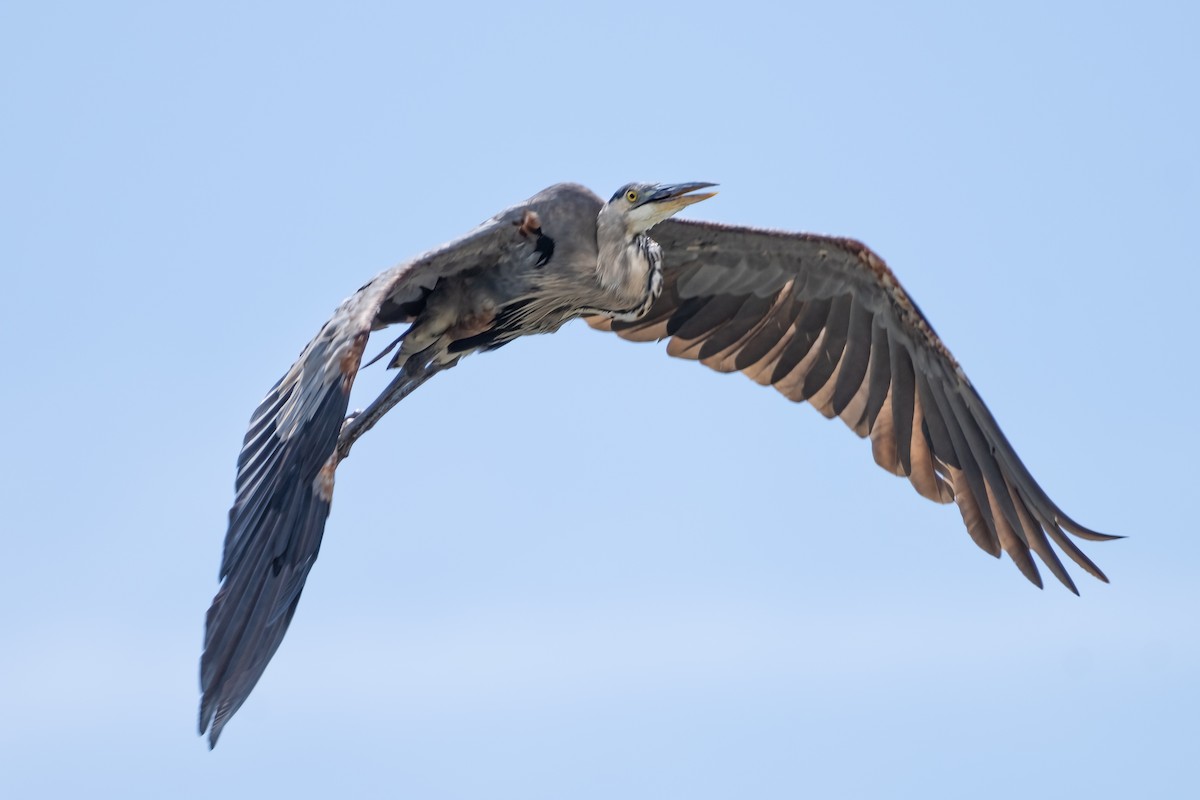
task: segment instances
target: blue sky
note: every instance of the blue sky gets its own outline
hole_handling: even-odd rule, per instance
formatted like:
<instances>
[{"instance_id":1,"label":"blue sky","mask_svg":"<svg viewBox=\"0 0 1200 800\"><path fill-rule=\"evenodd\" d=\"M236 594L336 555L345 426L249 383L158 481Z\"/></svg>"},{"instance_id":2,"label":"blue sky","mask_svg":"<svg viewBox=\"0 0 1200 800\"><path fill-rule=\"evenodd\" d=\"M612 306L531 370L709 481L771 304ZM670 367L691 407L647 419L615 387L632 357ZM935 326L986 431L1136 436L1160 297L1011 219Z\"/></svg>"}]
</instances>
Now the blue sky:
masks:
<instances>
[{"instance_id":1,"label":"blue sky","mask_svg":"<svg viewBox=\"0 0 1200 800\"><path fill-rule=\"evenodd\" d=\"M1200 209L1197 12L1181 4L916 4L688 4L660 6L385 4L7 4L0 9L0 255L6 286L0 308L9 364L0 413L9 423L0 484L5 508L0 773L15 797L387 796L460 798L1184 796L1195 785L1200 547L1190 509L1199 440L1186 403L1197 394L1193 341ZM1086 548L1114 581L1107 587L1076 571L1081 599L1054 585L1040 592L972 545L955 510L930 504L873 465L866 442L771 391L580 327L518 343L438 377L387 417L344 464L324 546L289 635L255 692L211 754L194 732L203 614L213 593L238 447L251 409L342 298L379 270L450 238L554 181L577 180L604 194L633 179L720 181L721 195L691 211L696 218L856 236L884 256L955 353L1043 487L1080 522L1130 539ZM387 378L377 367L360 377L356 406Z\"/></svg>"}]
</instances>

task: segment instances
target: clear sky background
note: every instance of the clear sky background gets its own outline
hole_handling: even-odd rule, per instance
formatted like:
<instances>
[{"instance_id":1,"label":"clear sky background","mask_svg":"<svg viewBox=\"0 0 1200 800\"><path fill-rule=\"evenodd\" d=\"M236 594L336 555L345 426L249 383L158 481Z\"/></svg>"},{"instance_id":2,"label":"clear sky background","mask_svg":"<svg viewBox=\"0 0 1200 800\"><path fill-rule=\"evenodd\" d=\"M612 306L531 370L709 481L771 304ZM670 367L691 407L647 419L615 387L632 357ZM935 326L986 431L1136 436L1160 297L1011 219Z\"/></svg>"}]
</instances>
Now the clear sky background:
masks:
<instances>
[{"instance_id":1,"label":"clear sky background","mask_svg":"<svg viewBox=\"0 0 1200 800\"><path fill-rule=\"evenodd\" d=\"M1195 521L1197 237L1200 229L1200 27L1193 4L998 4L692 3L669 4L308 4L6 3L0 6L0 320L5 348L0 693L0 778L5 796L559 798L1184 796L1197 789L1200 560ZM1107 587L1076 570L1081 599L1054 584L1041 591L970 543L956 509L933 505L873 464L868 443L771 391L579 326L472 359L414 394L361 442L342 470L323 549L286 642L213 753L194 732L203 615L213 594L238 450L251 409L342 299L379 270L448 239L555 181L578 180L605 195L632 179L720 181L721 195L689 211L693 217L858 237L883 254L955 353L1041 484L1080 522L1129 539L1086 547L1114 581ZM361 378L353 405L363 406L387 378L377 366Z\"/></svg>"}]
</instances>

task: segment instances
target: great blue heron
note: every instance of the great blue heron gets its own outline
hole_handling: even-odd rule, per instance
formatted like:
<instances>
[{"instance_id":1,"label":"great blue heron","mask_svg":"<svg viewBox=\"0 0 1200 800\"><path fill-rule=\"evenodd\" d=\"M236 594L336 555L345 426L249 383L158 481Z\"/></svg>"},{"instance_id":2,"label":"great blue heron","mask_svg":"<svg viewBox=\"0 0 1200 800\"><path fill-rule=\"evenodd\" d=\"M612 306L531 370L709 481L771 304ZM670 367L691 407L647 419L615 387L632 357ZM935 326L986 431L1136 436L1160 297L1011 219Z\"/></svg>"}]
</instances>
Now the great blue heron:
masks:
<instances>
[{"instance_id":1,"label":"great blue heron","mask_svg":"<svg viewBox=\"0 0 1200 800\"><path fill-rule=\"evenodd\" d=\"M557 184L494 217L465 236L382 273L344 301L254 412L241 452L220 574L222 583L208 612L201 672L200 730L214 747L225 724L247 698L284 636L318 551L332 496L335 470L359 436L419 385L475 351L495 349L522 335L552 332L574 317L633 341L670 340L666 351L723 372L740 371L796 401L806 400L827 417L838 416L861 437L870 436L874 460L887 471L908 477L919 494L940 503L956 501L971 539L994 557L1006 551L1027 579L1042 586L1031 550L1066 587L1078 593L1050 542L1101 581L1107 578L1065 533L1089 540L1117 539L1085 528L1062 512L1029 474L962 370L880 257L854 240L667 219L683 208L711 196L710 183L659 184L630 183L605 202L578 184ZM400 372L366 411L347 417L348 398L371 332L399 322L410 326L379 357L398 347L388 366Z\"/></svg>"}]
</instances>

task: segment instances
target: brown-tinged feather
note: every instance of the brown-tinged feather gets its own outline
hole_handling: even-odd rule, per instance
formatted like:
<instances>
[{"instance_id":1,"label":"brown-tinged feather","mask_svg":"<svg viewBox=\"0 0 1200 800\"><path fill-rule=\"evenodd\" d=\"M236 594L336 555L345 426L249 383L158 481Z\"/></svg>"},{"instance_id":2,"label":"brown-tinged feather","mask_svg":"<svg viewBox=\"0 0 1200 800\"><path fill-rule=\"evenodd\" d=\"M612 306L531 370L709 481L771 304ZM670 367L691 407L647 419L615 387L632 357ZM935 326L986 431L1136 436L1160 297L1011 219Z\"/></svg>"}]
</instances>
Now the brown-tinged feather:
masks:
<instances>
[{"instance_id":1,"label":"brown-tinged feather","mask_svg":"<svg viewBox=\"0 0 1200 800\"><path fill-rule=\"evenodd\" d=\"M369 335L369 331L363 331L356 334L339 361L339 367L342 377L342 390L344 394L349 395L353 385Z\"/></svg>"},{"instance_id":2,"label":"brown-tinged feather","mask_svg":"<svg viewBox=\"0 0 1200 800\"><path fill-rule=\"evenodd\" d=\"M762 356L757 362L749 366L742 371L747 377L763 386L769 386L781 353L790 343L793 337L797 334L793 326L788 328L769 351Z\"/></svg>"},{"instance_id":3,"label":"brown-tinged feather","mask_svg":"<svg viewBox=\"0 0 1200 800\"><path fill-rule=\"evenodd\" d=\"M668 320L666 330L668 336L675 336L685 324L704 309L708 304L716 304L722 298L707 296L699 296L685 299L682 301Z\"/></svg>"},{"instance_id":4,"label":"brown-tinged feather","mask_svg":"<svg viewBox=\"0 0 1200 800\"><path fill-rule=\"evenodd\" d=\"M836 379L834 392L830 402L835 414L841 415L855 395L862 387L870 358L873 315L859 298L855 298L852 307L840 369Z\"/></svg>"},{"instance_id":5,"label":"brown-tinged feather","mask_svg":"<svg viewBox=\"0 0 1200 800\"><path fill-rule=\"evenodd\" d=\"M978 514L987 530L988 546L979 545L990 552L994 546L998 555L999 541L994 523L991 517L991 508L987 498L983 474L952 411L945 393L935 391L932 395L941 417L946 422L946 429L953 445L953 452L960 467L961 480L954 480L955 497L960 507L964 507L964 521L966 521L965 503L969 502L974 514ZM972 529L972 536L979 543L978 532Z\"/></svg>"},{"instance_id":6,"label":"brown-tinged feather","mask_svg":"<svg viewBox=\"0 0 1200 800\"><path fill-rule=\"evenodd\" d=\"M710 335L722 325L733 319L745 302L745 298L741 296L728 296L722 295L714 298L675 331L673 335L684 340L699 340Z\"/></svg>"},{"instance_id":7,"label":"brown-tinged feather","mask_svg":"<svg viewBox=\"0 0 1200 800\"><path fill-rule=\"evenodd\" d=\"M824 340L828 332L827 328L818 331L815 339L802 360L784 377L774 384L775 388L790 399L797 402L810 399L804 391L805 380L809 372L820 358Z\"/></svg>"},{"instance_id":8,"label":"brown-tinged feather","mask_svg":"<svg viewBox=\"0 0 1200 800\"><path fill-rule=\"evenodd\" d=\"M914 404L914 421L912 428L910 447L911 469L909 476L910 481L921 495L936 502L943 503L950 502L953 498L951 490L942 477L937 473L926 432L924 416L924 407L918 394Z\"/></svg>"},{"instance_id":9,"label":"brown-tinged feather","mask_svg":"<svg viewBox=\"0 0 1200 800\"><path fill-rule=\"evenodd\" d=\"M698 358L703 361L721 353L739 342L753 329L760 325L777 300L775 297L760 297L752 294L745 297L730 321L719 329L714 331L702 341L702 345L698 353Z\"/></svg>"},{"instance_id":10,"label":"brown-tinged feather","mask_svg":"<svg viewBox=\"0 0 1200 800\"><path fill-rule=\"evenodd\" d=\"M790 342L780 353L772 374L770 383L775 384L787 377L808 354L813 344L819 336L826 321L831 307L831 300L827 298L819 298L807 301L794 323L795 332Z\"/></svg>"},{"instance_id":11,"label":"brown-tinged feather","mask_svg":"<svg viewBox=\"0 0 1200 800\"><path fill-rule=\"evenodd\" d=\"M997 532L1002 547L1025 577L1040 588L1044 588L1042 579L1023 536L1016 532L997 503L998 494L989 483L986 487L988 501L992 510L992 518L996 524Z\"/></svg>"},{"instance_id":12,"label":"brown-tinged feather","mask_svg":"<svg viewBox=\"0 0 1200 800\"><path fill-rule=\"evenodd\" d=\"M873 457L878 465L889 472L899 475L904 474L897 457L896 439L893 422L893 417L890 411L891 396L889 392L885 397L879 414L870 430Z\"/></svg>"},{"instance_id":13,"label":"brown-tinged feather","mask_svg":"<svg viewBox=\"0 0 1200 800\"><path fill-rule=\"evenodd\" d=\"M904 475L911 474L910 446L912 437L915 396L913 368L907 349L899 344L890 348L890 362L892 377L892 383L890 395L897 450L897 457Z\"/></svg>"},{"instance_id":14,"label":"brown-tinged feather","mask_svg":"<svg viewBox=\"0 0 1200 800\"><path fill-rule=\"evenodd\" d=\"M916 384L918 399L920 403L925 424L933 452L939 460L957 469L960 464L942 414L934 399L929 376L922 370L915 370L914 376ZM943 390L939 381L939 391Z\"/></svg>"},{"instance_id":15,"label":"brown-tinged feather","mask_svg":"<svg viewBox=\"0 0 1200 800\"><path fill-rule=\"evenodd\" d=\"M965 470L950 468L949 472L955 500L969 534L973 541L984 551L997 558L1001 555L1002 549L998 538L993 531L978 502L973 488L970 484Z\"/></svg>"},{"instance_id":16,"label":"brown-tinged feather","mask_svg":"<svg viewBox=\"0 0 1200 800\"><path fill-rule=\"evenodd\" d=\"M784 301L769 317L766 322L745 344L735 358L735 366L737 370L746 371L757 365L778 346L781 340L792 328L794 313L799 303L792 292L785 296Z\"/></svg>"},{"instance_id":17,"label":"brown-tinged feather","mask_svg":"<svg viewBox=\"0 0 1200 800\"><path fill-rule=\"evenodd\" d=\"M952 410L966 439L967 444L988 485L992 487L1005 487L1005 482L995 458L995 451L986 441L975 420L969 413L959 394L952 393L947 397ZM1006 491L997 491L994 496L994 503L1005 516L1010 528L1018 528L1020 524L1016 512Z\"/></svg>"},{"instance_id":18,"label":"brown-tinged feather","mask_svg":"<svg viewBox=\"0 0 1200 800\"><path fill-rule=\"evenodd\" d=\"M804 378L803 393L804 397L811 398L826 385L837 368L841 359L847 343L849 320L854 297L846 293L833 299L830 308L825 333L818 356Z\"/></svg>"},{"instance_id":19,"label":"brown-tinged feather","mask_svg":"<svg viewBox=\"0 0 1200 800\"><path fill-rule=\"evenodd\" d=\"M868 429L873 429L890 388L891 378L890 370L889 337L887 329L877 323L872 330L872 350L868 375L868 397L865 413L865 421Z\"/></svg>"}]
</instances>

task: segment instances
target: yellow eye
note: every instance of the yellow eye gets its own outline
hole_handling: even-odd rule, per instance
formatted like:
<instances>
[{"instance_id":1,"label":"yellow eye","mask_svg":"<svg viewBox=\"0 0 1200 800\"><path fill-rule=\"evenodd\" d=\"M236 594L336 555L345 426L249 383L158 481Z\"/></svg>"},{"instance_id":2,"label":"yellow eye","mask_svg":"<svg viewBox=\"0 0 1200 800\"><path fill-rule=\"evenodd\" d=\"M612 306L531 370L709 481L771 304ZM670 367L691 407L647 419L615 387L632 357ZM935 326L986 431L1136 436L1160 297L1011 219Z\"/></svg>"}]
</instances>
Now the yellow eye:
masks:
<instances>
[{"instance_id":1,"label":"yellow eye","mask_svg":"<svg viewBox=\"0 0 1200 800\"><path fill-rule=\"evenodd\" d=\"M625 196L628 202L632 203L636 202L638 198L638 194L636 190L631 189L627 191Z\"/></svg>"}]
</instances>

